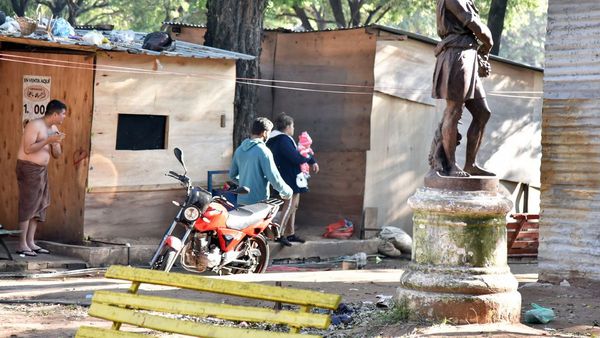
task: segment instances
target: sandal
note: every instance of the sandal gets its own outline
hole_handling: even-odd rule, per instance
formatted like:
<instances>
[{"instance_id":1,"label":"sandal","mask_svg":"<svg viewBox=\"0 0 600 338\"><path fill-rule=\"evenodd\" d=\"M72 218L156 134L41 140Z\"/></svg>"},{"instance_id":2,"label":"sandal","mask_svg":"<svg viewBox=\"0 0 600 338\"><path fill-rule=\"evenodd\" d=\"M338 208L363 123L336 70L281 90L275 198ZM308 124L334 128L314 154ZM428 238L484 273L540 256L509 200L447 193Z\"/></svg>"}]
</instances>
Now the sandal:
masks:
<instances>
[{"instance_id":1,"label":"sandal","mask_svg":"<svg viewBox=\"0 0 600 338\"><path fill-rule=\"evenodd\" d=\"M17 250L16 253L20 255L28 256L33 257L37 256L37 255L34 251L28 250Z\"/></svg>"},{"instance_id":2,"label":"sandal","mask_svg":"<svg viewBox=\"0 0 600 338\"><path fill-rule=\"evenodd\" d=\"M33 251L38 254L50 254L50 251L46 249L42 248L37 248L39 249L34 249Z\"/></svg>"}]
</instances>

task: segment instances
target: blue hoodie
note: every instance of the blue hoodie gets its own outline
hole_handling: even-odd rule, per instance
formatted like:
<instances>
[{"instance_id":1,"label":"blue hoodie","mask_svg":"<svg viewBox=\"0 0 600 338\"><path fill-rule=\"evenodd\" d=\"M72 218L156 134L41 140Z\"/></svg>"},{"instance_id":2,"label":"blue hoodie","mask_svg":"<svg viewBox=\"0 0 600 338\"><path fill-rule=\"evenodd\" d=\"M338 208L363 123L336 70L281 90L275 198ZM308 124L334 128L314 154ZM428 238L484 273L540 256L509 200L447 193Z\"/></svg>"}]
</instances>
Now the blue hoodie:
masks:
<instances>
[{"instance_id":1,"label":"blue hoodie","mask_svg":"<svg viewBox=\"0 0 600 338\"><path fill-rule=\"evenodd\" d=\"M250 189L250 193L245 195L238 195L238 203L243 204L252 204L269 198L269 182L279 192L282 197L289 198L293 193L292 189L285 183L275 165L272 153L261 139L256 138L254 139L245 139L235 152L233 158L229 174L230 178L237 181L240 186L245 186Z\"/></svg>"}]
</instances>

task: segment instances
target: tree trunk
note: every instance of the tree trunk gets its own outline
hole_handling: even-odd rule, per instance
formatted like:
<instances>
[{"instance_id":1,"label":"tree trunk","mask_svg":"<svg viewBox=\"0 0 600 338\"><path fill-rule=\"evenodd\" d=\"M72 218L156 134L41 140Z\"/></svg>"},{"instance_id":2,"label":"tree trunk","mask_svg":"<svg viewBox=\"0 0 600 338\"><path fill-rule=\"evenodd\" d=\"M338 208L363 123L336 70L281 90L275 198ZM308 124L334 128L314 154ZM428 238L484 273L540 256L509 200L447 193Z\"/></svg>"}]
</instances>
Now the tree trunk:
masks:
<instances>
[{"instance_id":1,"label":"tree trunk","mask_svg":"<svg viewBox=\"0 0 600 338\"><path fill-rule=\"evenodd\" d=\"M293 5L292 7L297 17L300 19L305 31L312 31L314 30L310 22L307 14L304 8L302 8L297 5Z\"/></svg>"},{"instance_id":2,"label":"tree trunk","mask_svg":"<svg viewBox=\"0 0 600 338\"><path fill-rule=\"evenodd\" d=\"M346 21L344 15L343 8L341 0L329 0L330 5L336 22L338 28L345 28L346 26Z\"/></svg>"},{"instance_id":3,"label":"tree trunk","mask_svg":"<svg viewBox=\"0 0 600 338\"><path fill-rule=\"evenodd\" d=\"M501 42L501 38L504 26L504 22L506 13L508 0L492 0L488 17L488 26L492 34L494 45L491 51L491 54L498 55L500 47Z\"/></svg>"},{"instance_id":4,"label":"tree trunk","mask_svg":"<svg viewBox=\"0 0 600 338\"><path fill-rule=\"evenodd\" d=\"M56 0L52 1L39 1L37 2L48 7L51 11L53 16L56 18L62 17L63 12L66 7L67 7L67 3L66 0Z\"/></svg>"},{"instance_id":5,"label":"tree trunk","mask_svg":"<svg viewBox=\"0 0 600 338\"><path fill-rule=\"evenodd\" d=\"M364 3L361 2L361 0L348 0L348 4L350 9L350 15L351 15L349 27L357 27L361 26L361 15L360 10Z\"/></svg>"},{"instance_id":6,"label":"tree trunk","mask_svg":"<svg viewBox=\"0 0 600 338\"><path fill-rule=\"evenodd\" d=\"M72 26L76 26L77 24L77 18L79 14L80 4L81 6L81 1L72 0L68 0L67 3L67 8L68 16L67 20Z\"/></svg>"},{"instance_id":7,"label":"tree trunk","mask_svg":"<svg viewBox=\"0 0 600 338\"><path fill-rule=\"evenodd\" d=\"M242 7L238 0L207 0L207 30L205 34L205 45L255 56L255 60L238 60L236 64L237 77L250 78L259 78L259 61L261 49L261 40L263 21L267 0L245 0ZM251 125L256 113L257 93L258 86L237 83L234 104L234 112L233 141L234 149L240 144L242 140L249 136Z\"/></svg>"},{"instance_id":8,"label":"tree trunk","mask_svg":"<svg viewBox=\"0 0 600 338\"><path fill-rule=\"evenodd\" d=\"M64 10L66 7L66 2L60 1L58 1L55 6L51 7L50 8L52 12L52 14L55 18L59 18L62 17L62 14Z\"/></svg>"},{"instance_id":9,"label":"tree trunk","mask_svg":"<svg viewBox=\"0 0 600 338\"><path fill-rule=\"evenodd\" d=\"M17 16L21 17L25 16L25 11L27 7L29 0L11 0L11 4L13 10Z\"/></svg>"}]
</instances>

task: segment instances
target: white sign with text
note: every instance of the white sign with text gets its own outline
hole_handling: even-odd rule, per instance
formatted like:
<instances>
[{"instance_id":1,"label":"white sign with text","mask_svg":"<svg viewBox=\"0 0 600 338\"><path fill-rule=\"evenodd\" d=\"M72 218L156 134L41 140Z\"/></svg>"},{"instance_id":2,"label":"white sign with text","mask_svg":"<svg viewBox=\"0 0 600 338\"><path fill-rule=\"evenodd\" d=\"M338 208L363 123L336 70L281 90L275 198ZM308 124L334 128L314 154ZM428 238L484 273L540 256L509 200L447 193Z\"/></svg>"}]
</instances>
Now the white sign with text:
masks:
<instances>
[{"instance_id":1,"label":"white sign with text","mask_svg":"<svg viewBox=\"0 0 600 338\"><path fill-rule=\"evenodd\" d=\"M30 121L44 116L46 106L50 100L51 77L46 76L24 75L23 78L23 122Z\"/></svg>"}]
</instances>

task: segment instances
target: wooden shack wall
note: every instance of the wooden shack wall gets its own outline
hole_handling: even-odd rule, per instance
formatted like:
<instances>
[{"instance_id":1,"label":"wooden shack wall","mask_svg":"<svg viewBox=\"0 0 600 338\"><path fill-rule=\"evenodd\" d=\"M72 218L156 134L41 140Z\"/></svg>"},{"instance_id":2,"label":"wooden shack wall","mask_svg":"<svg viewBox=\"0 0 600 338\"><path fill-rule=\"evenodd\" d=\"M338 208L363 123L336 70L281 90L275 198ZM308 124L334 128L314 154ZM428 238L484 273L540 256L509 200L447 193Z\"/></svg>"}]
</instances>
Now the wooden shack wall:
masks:
<instances>
[{"instance_id":1,"label":"wooden shack wall","mask_svg":"<svg viewBox=\"0 0 600 338\"><path fill-rule=\"evenodd\" d=\"M186 195L175 180L164 175L168 170L183 171L172 153L175 146L183 150L190 176L196 184L206 185L207 170L220 170L229 168L232 152L232 137L235 61L134 55L119 53L98 53L97 62L99 67L110 66L157 71L154 73L97 71L95 86L94 119L92 125L92 139L89 190L86 199L85 234L95 238L124 238L133 239L160 238L176 211L170 200L179 200ZM167 115L166 149L133 151L115 150L118 114L134 114ZM225 126L221 127L221 115L225 120Z\"/></svg>"},{"instance_id":2,"label":"wooden shack wall","mask_svg":"<svg viewBox=\"0 0 600 338\"><path fill-rule=\"evenodd\" d=\"M444 100L431 100L431 79L435 62L433 51L434 45L411 39L404 41L378 41L375 65L375 88L377 92L374 97L371 118L371 148L367 153L365 206L378 208L377 227L389 225L398 226L412 234L412 211L406 202L423 183L423 178L430 168L427 161L433 134L438 125L445 107ZM483 81L493 115L488 124L478 158L480 163L494 171L503 180L507 181L505 185L510 194L516 187L508 182L524 182L539 188L539 170L541 154L541 101L539 97L542 90L542 72L492 60L493 75ZM539 199L533 191L529 199L530 212L539 212ZM525 92L511 94L537 98L517 98L496 96L492 94L509 91ZM457 148L457 162L464 165L465 141ZM465 110L461 132L464 136L471 120L469 113Z\"/></svg>"},{"instance_id":3,"label":"wooden shack wall","mask_svg":"<svg viewBox=\"0 0 600 338\"><path fill-rule=\"evenodd\" d=\"M297 222L301 224L322 226L345 217L357 223L361 221L366 167L366 152L370 146L370 122L372 95L340 94L289 90L274 88L273 93L273 118L283 111L294 118L296 134L307 130L313 139L313 146L321 171L310 179L309 186L310 192L302 195L300 210L297 214ZM304 33L278 33L275 54L274 79L302 81L317 83L353 84L367 86L373 86L373 66L375 55L376 38L363 29ZM348 87L314 86L305 86L312 89L346 91L370 91L364 89Z\"/></svg>"},{"instance_id":4,"label":"wooden shack wall","mask_svg":"<svg viewBox=\"0 0 600 338\"><path fill-rule=\"evenodd\" d=\"M584 1L570 2L550 0L548 14L548 31L546 43L546 70L544 80L544 92L542 138L542 210L540 222L539 279L545 281L559 282L566 279L573 283L580 279L600 281L600 178L598 174L600 163L600 94L598 90L600 83L600 67L598 51L600 47L600 1Z\"/></svg>"},{"instance_id":5,"label":"wooden shack wall","mask_svg":"<svg viewBox=\"0 0 600 338\"><path fill-rule=\"evenodd\" d=\"M68 107L67 117L59 129L67 135L63 143L63 155L57 160L52 158L49 165L49 177L51 196L51 204L47 213L47 222L38 227L37 238L57 241L65 243L79 243L83 237L84 202L88 173L88 157L90 150L90 135L92 112L94 74L92 70L53 67L35 63L41 63L53 60L68 62L93 66L94 56L90 55L66 53L16 52L2 50L3 53L24 57L37 58L24 60L29 63L17 63L0 60L0 168L2 173L0 193L0 223L8 229L18 229L17 217L18 207L18 190L15 171L18 150L22 135L23 87L23 75L51 76L51 98L62 100Z\"/></svg>"},{"instance_id":6,"label":"wooden shack wall","mask_svg":"<svg viewBox=\"0 0 600 338\"><path fill-rule=\"evenodd\" d=\"M173 40L179 40L197 44L202 45L204 44L204 35L206 31L206 28L200 27L173 26L169 25L167 31L170 35ZM177 27L180 31L177 33L173 32L173 27Z\"/></svg>"}]
</instances>

